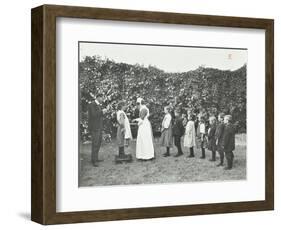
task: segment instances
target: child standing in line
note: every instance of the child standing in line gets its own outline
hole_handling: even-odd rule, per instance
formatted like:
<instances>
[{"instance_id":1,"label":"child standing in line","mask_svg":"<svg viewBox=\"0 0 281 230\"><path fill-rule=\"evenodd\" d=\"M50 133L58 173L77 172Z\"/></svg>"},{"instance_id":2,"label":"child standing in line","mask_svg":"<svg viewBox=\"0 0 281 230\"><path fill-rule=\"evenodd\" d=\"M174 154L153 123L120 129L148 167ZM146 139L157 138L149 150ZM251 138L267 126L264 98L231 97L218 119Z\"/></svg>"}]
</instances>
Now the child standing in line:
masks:
<instances>
[{"instance_id":1,"label":"child standing in line","mask_svg":"<svg viewBox=\"0 0 281 230\"><path fill-rule=\"evenodd\" d=\"M199 123L197 131L197 139L198 143L197 147L200 148L201 148L201 152L202 154L200 158L203 159L205 159L206 155L205 157L205 149L207 145L206 132L206 127L205 120L203 116L200 116L199 119Z\"/></svg>"},{"instance_id":2,"label":"child standing in line","mask_svg":"<svg viewBox=\"0 0 281 230\"><path fill-rule=\"evenodd\" d=\"M211 157L210 161L216 161L216 140L215 136L216 128L216 120L215 116L211 116L209 119L209 122L210 126L208 130L208 148L212 153L212 157Z\"/></svg>"},{"instance_id":3,"label":"child standing in line","mask_svg":"<svg viewBox=\"0 0 281 230\"><path fill-rule=\"evenodd\" d=\"M227 166L223 169L230 170L231 170L233 166L233 162L234 156L233 152L235 148L235 130L234 125L230 122L232 122L232 116L230 115L226 115L224 118L224 123L225 125L223 139L223 146L225 154L227 161Z\"/></svg>"},{"instance_id":4,"label":"child standing in line","mask_svg":"<svg viewBox=\"0 0 281 230\"><path fill-rule=\"evenodd\" d=\"M194 157L194 146L196 146L196 136L194 120L195 116L191 114L189 114L188 117L188 121L185 128L184 142L184 146L190 149L190 153L188 157L190 158Z\"/></svg>"},{"instance_id":5,"label":"child standing in line","mask_svg":"<svg viewBox=\"0 0 281 230\"><path fill-rule=\"evenodd\" d=\"M182 149L181 146L181 138L184 133L183 119L182 118L179 110L175 110L174 115L175 115L175 119L172 131L173 131L174 141L174 143L178 150L177 155L176 153L175 157L179 157L179 156L183 155Z\"/></svg>"},{"instance_id":6,"label":"child standing in line","mask_svg":"<svg viewBox=\"0 0 281 230\"><path fill-rule=\"evenodd\" d=\"M172 132L172 117L170 113L170 108L171 107L167 106L165 108L164 106L164 111L165 115L162 122L161 129L160 145L164 147L166 147L166 153L163 154L164 157L166 157L170 156L170 149L173 145Z\"/></svg>"},{"instance_id":7,"label":"child standing in line","mask_svg":"<svg viewBox=\"0 0 281 230\"><path fill-rule=\"evenodd\" d=\"M121 157L125 156L125 146L128 146L130 138L131 140L132 138L132 137L130 125L128 118L125 112L124 111L126 108L126 106L124 102L119 102L118 106L117 107L118 110L116 114L117 116L117 126L118 124L117 131L117 141L119 148L119 154L117 154Z\"/></svg>"},{"instance_id":8,"label":"child standing in line","mask_svg":"<svg viewBox=\"0 0 281 230\"><path fill-rule=\"evenodd\" d=\"M216 166L223 166L224 160L223 140L224 126L224 113L220 113L218 116L218 122L219 122L216 128L215 136L216 142L216 148L219 154L220 158L220 163Z\"/></svg>"}]
</instances>

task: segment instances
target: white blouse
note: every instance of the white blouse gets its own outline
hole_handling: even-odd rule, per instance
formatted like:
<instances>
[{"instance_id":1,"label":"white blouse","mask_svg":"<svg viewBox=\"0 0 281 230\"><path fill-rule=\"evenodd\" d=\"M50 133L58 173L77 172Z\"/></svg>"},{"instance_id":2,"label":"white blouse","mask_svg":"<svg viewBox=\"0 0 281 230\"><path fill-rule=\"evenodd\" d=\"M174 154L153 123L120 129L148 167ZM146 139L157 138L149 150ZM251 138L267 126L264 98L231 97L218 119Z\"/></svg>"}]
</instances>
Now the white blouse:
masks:
<instances>
[{"instance_id":1,"label":"white blouse","mask_svg":"<svg viewBox=\"0 0 281 230\"><path fill-rule=\"evenodd\" d=\"M169 128L170 124L170 123L172 119L171 115L169 114L170 113L166 114L162 122L162 127L166 129Z\"/></svg>"},{"instance_id":2,"label":"white blouse","mask_svg":"<svg viewBox=\"0 0 281 230\"><path fill-rule=\"evenodd\" d=\"M201 134L205 134L205 124L203 123L202 122L199 126L200 135Z\"/></svg>"}]
</instances>

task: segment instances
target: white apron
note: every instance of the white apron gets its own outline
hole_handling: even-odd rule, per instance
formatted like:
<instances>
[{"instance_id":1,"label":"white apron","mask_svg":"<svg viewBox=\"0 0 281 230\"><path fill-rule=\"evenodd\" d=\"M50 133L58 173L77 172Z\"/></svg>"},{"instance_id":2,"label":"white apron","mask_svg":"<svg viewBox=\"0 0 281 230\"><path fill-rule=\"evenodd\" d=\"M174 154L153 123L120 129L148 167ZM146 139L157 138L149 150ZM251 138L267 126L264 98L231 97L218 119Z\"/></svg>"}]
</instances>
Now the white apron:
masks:
<instances>
[{"instance_id":1,"label":"white apron","mask_svg":"<svg viewBox=\"0 0 281 230\"><path fill-rule=\"evenodd\" d=\"M188 121L188 124L187 122L184 138L184 146L190 148L196 146L196 139L195 126L193 121Z\"/></svg>"},{"instance_id":2,"label":"white apron","mask_svg":"<svg viewBox=\"0 0 281 230\"><path fill-rule=\"evenodd\" d=\"M154 150L152 134L151 126L150 122L147 118L147 117L143 119L145 120L140 121L139 123L137 139L136 148L136 158L139 159L143 159L145 160L154 158Z\"/></svg>"},{"instance_id":3,"label":"white apron","mask_svg":"<svg viewBox=\"0 0 281 230\"><path fill-rule=\"evenodd\" d=\"M124 114L125 119L124 120L125 135L124 138L127 139L132 139L132 135L130 125L129 120L125 112L123 111L119 111L121 110L117 111L117 120L119 123L120 119L120 115L123 114Z\"/></svg>"}]
</instances>

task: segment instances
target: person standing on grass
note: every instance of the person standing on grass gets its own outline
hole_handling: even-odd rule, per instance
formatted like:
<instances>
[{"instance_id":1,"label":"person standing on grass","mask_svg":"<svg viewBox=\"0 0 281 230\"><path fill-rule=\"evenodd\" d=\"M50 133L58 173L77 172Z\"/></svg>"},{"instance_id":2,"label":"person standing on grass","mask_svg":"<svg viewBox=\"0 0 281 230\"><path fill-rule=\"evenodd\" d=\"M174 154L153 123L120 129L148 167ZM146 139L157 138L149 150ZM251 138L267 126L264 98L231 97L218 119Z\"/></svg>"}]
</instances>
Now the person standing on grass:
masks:
<instances>
[{"instance_id":1,"label":"person standing on grass","mask_svg":"<svg viewBox=\"0 0 281 230\"><path fill-rule=\"evenodd\" d=\"M208 130L208 149L212 152L212 156L210 160L211 161L216 161L216 140L215 136L216 128L216 118L215 116L211 116L209 119L210 126Z\"/></svg>"},{"instance_id":2,"label":"person standing on grass","mask_svg":"<svg viewBox=\"0 0 281 230\"><path fill-rule=\"evenodd\" d=\"M101 94L97 94L96 97L95 101L88 106L88 127L91 137L92 144L91 147L91 160L94 167L98 167L98 160L99 162L98 155L102 141L103 121L103 115L106 111L106 109L102 109L103 95Z\"/></svg>"},{"instance_id":3,"label":"person standing on grass","mask_svg":"<svg viewBox=\"0 0 281 230\"><path fill-rule=\"evenodd\" d=\"M197 132L197 147L201 148L201 152L202 154L200 158L203 159L205 159L205 149L207 145L206 132L206 125L204 116L199 116L199 122Z\"/></svg>"},{"instance_id":4,"label":"person standing on grass","mask_svg":"<svg viewBox=\"0 0 281 230\"><path fill-rule=\"evenodd\" d=\"M194 157L194 148L196 145L196 136L194 120L195 116L191 114L188 114L188 121L185 128L184 141L184 146L188 148L189 148L190 153L188 157L190 158Z\"/></svg>"},{"instance_id":5,"label":"person standing on grass","mask_svg":"<svg viewBox=\"0 0 281 230\"><path fill-rule=\"evenodd\" d=\"M117 141L119 148L119 155L120 157L125 156L125 146L128 146L130 138L131 140L132 138L130 124L126 114L124 111L126 108L126 106L124 102L122 101L118 104L117 108L118 110L116 114L117 118L117 125L118 123L117 130Z\"/></svg>"},{"instance_id":6,"label":"person standing on grass","mask_svg":"<svg viewBox=\"0 0 281 230\"><path fill-rule=\"evenodd\" d=\"M223 166L224 160L223 140L224 128L224 113L220 113L218 116L218 125L216 127L215 137L216 143L216 148L219 154L220 158L220 163L216 166Z\"/></svg>"},{"instance_id":7,"label":"person standing on grass","mask_svg":"<svg viewBox=\"0 0 281 230\"><path fill-rule=\"evenodd\" d=\"M231 170L233 166L233 162L234 156L233 152L235 149L235 128L233 124L231 123L232 121L232 116L230 115L226 115L224 118L224 123L225 125L223 139L223 147L224 151L227 161L227 166L223 169L227 170Z\"/></svg>"},{"instance_id":8,"label":"person standing on grass","mask_svg":"<svg viewBox=\"0 0 281 230\"><path fill-rule=\"evenodd\" d=\"M170 113L170 108L169 106L165 106L164 109L165 116L164 117L161 126L161 133L160 142L160 146L166 147L166 153L163 154L164 157L166 157L170 156L170 149L173 145L172 132L172 117Z\"/></svg>"},{"instance_id":9,"label":"person standing on grass","mask_svg":"<svg viewBox=\"0 0 281 230\"><path fill-rule=\"evenodd\" d=\"M181 138L184 133L183 119L182 118L179 110L175 110L174 112L175 118L174 124L172 130L172 131L174 138L174 143L178 150L177 155L176 153L175 157L179 157L179 156L183 155L182 149L181 146Z\"/></svg>"},{"instance_id":10,"label":"person standing on grass","mask_svg":"<svg viewBox=\"0 0 281 230\"><path fill-rule=\"evenodd\" d=\"M155 155L154 153L153 138L152 130L151 125L149 119L148 121L149 112L148 108L142 103L142 99L138 98L137 102L139 109L140 113L140 117L136 119L132 120L138 122L138 129L136 147L136 158L139 160L150 160L154 159Z\"/></svg>"}]
</instances>

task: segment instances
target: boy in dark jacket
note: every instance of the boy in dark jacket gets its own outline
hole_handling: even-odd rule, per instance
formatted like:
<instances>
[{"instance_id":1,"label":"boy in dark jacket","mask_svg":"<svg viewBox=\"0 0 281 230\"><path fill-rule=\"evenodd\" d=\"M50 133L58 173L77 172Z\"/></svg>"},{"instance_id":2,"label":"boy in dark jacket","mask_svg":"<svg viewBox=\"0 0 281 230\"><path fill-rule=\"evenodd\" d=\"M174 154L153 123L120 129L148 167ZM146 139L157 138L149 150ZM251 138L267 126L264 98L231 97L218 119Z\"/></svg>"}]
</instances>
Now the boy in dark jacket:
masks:
<instances>
[{"instance_id":1,"label":"boy in dark jacket","mask_svg":"<svg viewBox=\"0 0 281 230\"><path fill-rule=\"evenodd\" d=\"M216 120L215 116L211 116L209 119L209 124L210 124L208 132L208 148L212 153L212 159L211 157L210 161L215 161L216 159L216 141L215 137L216 127Z\"/></svg>"},{"instance_id":2,"label":"boy in dark jacket","mask_svg":"<svg viewBox=\"0 0 281 230\"><path fill-rule=\"evenodd\" d=\"M224 118L224 123L225 125L223 139L223 146L225 154L227 161L227 165L224 169L228 170L232 169L233 165L233 160L234 156L233 152L235 148L235 129L233 124L231 123L232 117L231 115L226 115Z\"/></svg>"},{"instance_id":3,"label":"boy in dark jacket","mask_svg":"<svg viewBox=\"0 0 281 230\"><path fill-rule=\"evenodd\" d=\"M175 119L174 124L172 130L172 131L174 138L174 143L178 150L178 152L175 156L175 157L179 157L179 156L183 155L182 149L181 146L181 138L184 133L183 119L182 118L179 110L175 110L174 115L175 115Z\"/></svg>"},{"instance_id":4,"label":"boy in dark jacket","mask_svg":"<svg viewBox=\"0 0 281 230\"><path fill-rule=\"evenodd\" d=\"M224 158L223 142L224 124L224 113L220 113L218 116L218 124L216 128L215 136L216 142L216 148L219 154L220 158L220 163L216 166L223 166Z\"/></svg>"}]
</instances>

